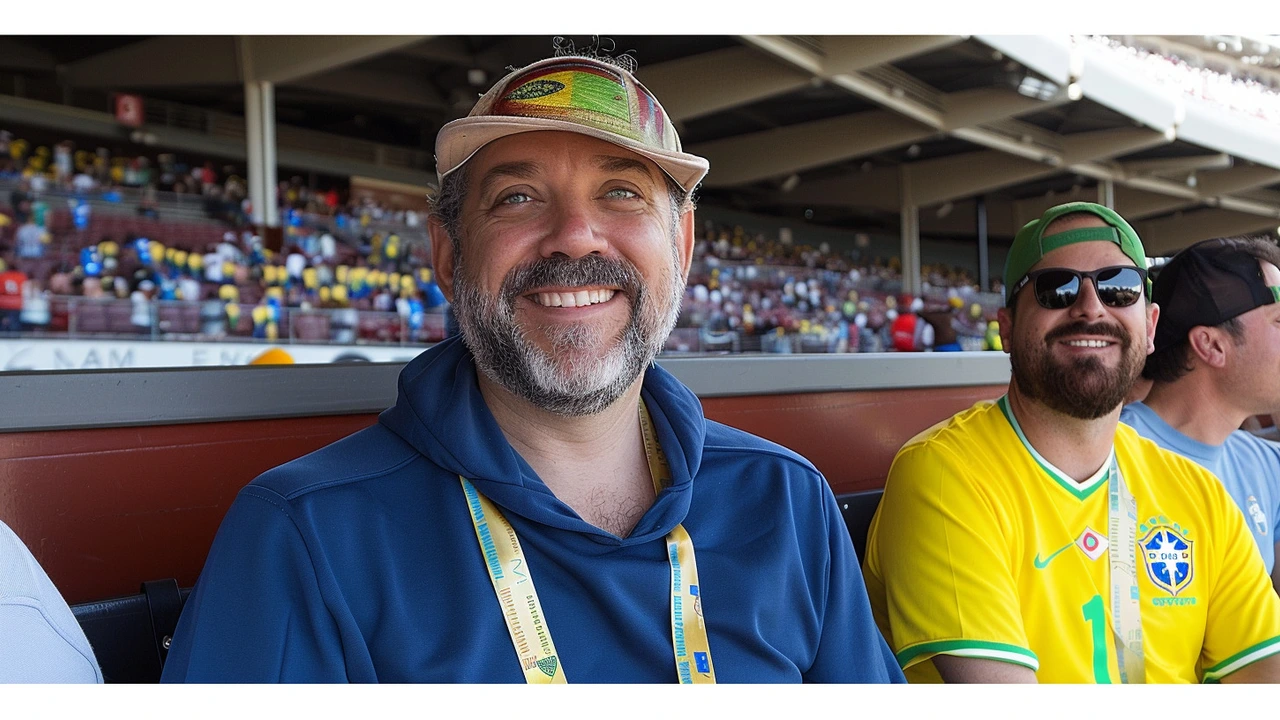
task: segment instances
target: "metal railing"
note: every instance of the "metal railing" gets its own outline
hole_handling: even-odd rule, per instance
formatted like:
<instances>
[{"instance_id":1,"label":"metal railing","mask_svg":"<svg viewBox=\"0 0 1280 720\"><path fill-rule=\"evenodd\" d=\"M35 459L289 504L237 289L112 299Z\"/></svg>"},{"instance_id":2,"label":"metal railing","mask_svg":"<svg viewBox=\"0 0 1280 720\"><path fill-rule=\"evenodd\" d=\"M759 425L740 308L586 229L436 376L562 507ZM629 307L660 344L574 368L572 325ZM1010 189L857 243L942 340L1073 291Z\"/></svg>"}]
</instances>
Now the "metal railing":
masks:
<instances>
[{"instance_id":1,"label":"metal railing","mask_svg":"<svg viewBox=\"0 0 1280 720\"><path fill-rule=\"evenodd\" d=\"M88 298L77 296L51 296L49 300L49 325L30 328L29 334L77 339L108 337L160 341L178 340L251 342L258 340L275 344L314 344L403 346L422 345L443 340L445 336L445 319L443 308L425 310L420 324L415 327L408 317L396 312L357 310L350 308L280 308L278 317L266 323L256 323L252 315L256 305L234 304L236 312L228 312L228 304L215 300L196 302L151 300L144 303L112 298Z\"/></svg>"}]
</instances>

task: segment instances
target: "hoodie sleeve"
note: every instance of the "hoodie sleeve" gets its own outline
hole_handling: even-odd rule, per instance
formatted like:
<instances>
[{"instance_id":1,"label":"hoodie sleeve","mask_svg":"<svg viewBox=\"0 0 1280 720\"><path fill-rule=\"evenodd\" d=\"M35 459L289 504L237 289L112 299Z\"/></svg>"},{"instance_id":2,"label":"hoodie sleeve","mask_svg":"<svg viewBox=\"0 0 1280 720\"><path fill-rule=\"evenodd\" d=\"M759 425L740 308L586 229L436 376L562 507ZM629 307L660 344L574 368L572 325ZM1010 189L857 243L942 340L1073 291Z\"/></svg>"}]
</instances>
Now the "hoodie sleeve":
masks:
<instances>
[{"instance_id":1,"label":"hoodie sleeve","mask_svg":"<svg viewBox=\"0 0 1280 720\"><path fill-rule=\"evenodd\" d=\"M846 524L840 514L833 495L826 491L823 506L823 513L830 555L827 592L820 644L813 664L803 677L806 683L906 683L904 675L873 619L866 590Z\"/></svg>"},{"instance_id":2,"label":"hoodie sleeve","mask_svg":"<svg viewBox=\"0 0 1280 720\"><path fill-rule=\"evenodd\" d=\"M162 682L346 682L348 678L339 627L323 600L312 557L284 498L260 486L250 486L241 491L220 526L202 572L180 618L162 676Z\"/></svg>"}]
</instances>

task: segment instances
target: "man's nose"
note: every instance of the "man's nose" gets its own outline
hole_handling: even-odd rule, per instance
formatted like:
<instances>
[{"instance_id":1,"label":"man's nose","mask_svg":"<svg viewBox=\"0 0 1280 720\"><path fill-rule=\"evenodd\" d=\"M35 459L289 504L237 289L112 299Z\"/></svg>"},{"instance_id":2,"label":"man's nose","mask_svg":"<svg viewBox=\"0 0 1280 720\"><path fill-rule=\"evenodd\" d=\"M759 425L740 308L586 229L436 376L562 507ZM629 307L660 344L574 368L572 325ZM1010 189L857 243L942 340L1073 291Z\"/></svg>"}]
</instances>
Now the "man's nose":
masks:
<instances>
[{"instance_id":1,"label":"man's nose","mask_svg":"<svg viewBox=\"0 0 1280 720\"><path fill-rule=\"evenodd\" d=\"M597 230L589 205L570 200L558 203L554 211L554 220L539 244L540 254L546 258L558 253L574 259L593 253L604 252L608 243Z\"/></svg>"},{"instance_id":2,"label":"man's nose","mask_svg":"<svg viewBox=\"0 0 1280 720\"><path fill-rule=\"evenodd\" d=\"M1088 278L1082 278L1079 296L1071 308L1070 313L1072 317L1090 320L1103 319L1107 314L1107 308L1102 302L1097 292L1096 281Z\"/></svg>"}]
</instances>

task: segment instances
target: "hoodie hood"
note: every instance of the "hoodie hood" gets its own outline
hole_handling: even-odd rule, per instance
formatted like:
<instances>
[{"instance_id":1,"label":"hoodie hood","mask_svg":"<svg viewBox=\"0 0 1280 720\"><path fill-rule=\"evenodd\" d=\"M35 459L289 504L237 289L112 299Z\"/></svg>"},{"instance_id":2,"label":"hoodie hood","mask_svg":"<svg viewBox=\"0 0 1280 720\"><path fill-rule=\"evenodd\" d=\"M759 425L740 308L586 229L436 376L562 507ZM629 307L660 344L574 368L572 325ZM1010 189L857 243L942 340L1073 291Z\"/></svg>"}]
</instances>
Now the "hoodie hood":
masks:
<instances>
[{"instance_id":1,"label":"hoodie hood","mask_svg":"<svg viewBox=\"0 0 1280 720\"><path fill-rule=\"evenodd\" d=\"M671 486L663 490L627 538L619 538L584 521L570 508L558 500L523 458L511 447L480 393L472 355L458 336L427 349L404 367L399 377L397 404L382 413L378 421L439 467L456 483L456 474L469 479L476 488L504 511L545 525L586 534L602 544L633 545L664 536L686 517L692 493L692 481L700 466L706 430L701 404L695 394L655 363L646 370L641 391L673 476ZM439 476L431 476L429 482L441 481Z\"/></svg>"}]
</instances>

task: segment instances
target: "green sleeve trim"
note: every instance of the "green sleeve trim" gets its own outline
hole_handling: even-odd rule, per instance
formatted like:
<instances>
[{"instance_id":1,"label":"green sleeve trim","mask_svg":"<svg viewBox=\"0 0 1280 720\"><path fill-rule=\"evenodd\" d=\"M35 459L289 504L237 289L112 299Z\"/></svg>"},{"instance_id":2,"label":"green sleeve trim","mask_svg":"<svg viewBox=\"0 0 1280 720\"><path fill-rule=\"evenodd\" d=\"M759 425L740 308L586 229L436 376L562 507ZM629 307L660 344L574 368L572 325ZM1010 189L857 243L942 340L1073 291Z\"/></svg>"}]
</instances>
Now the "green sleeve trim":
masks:
<instances>
[{"instance_id":1,"label":"green sleeve trim","mask_svg":"<svg viewBox=\"0 0 1280 720\"><path fill-rule=\"evenodd\" d=\"M1250 664L1280 652L1280 637L1276 637L1250 647L1235 654L1218 664L1206 669L1204 673L1204 683L1215 683L1223 677L1232 673Z\"/></svg>"},{"instance_id":2,"label":"green sleeve trim","mask_svg":"<svg viewBox=\"0 0 1280 720\"><path fill-rule=\"evenodd\" d=\"M1038 672L1039 666L1038 658L1035 653L1025 648L1010 644L988 641L964 639L926 642L907 647L897 653L895 657L903 669L932 655L943 654L990 659L1022 665Z\"/></svg>"}]
</instances>

